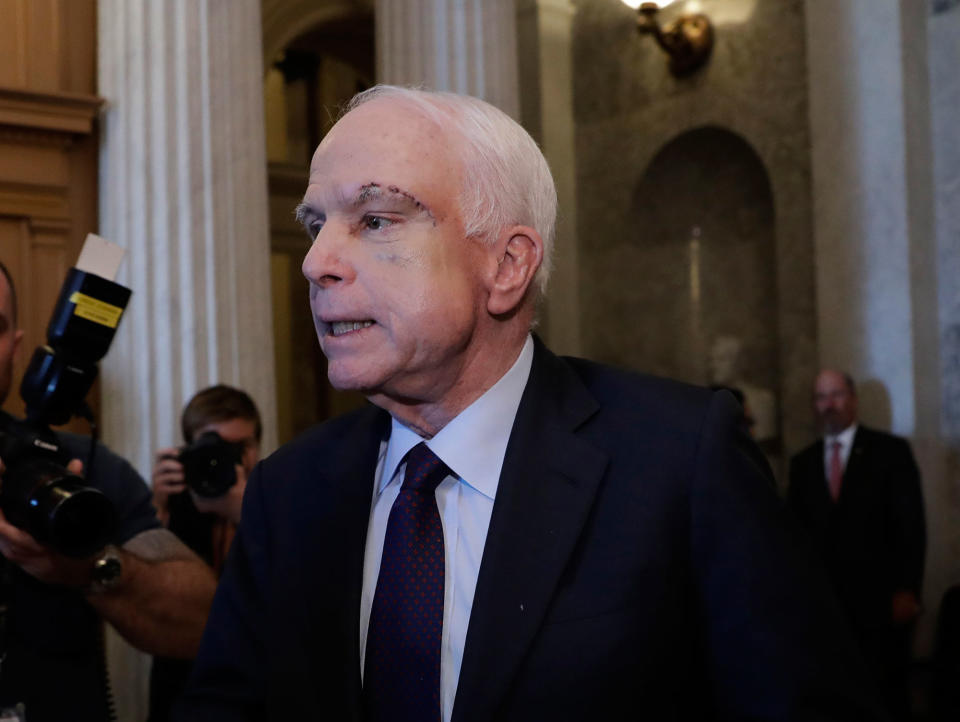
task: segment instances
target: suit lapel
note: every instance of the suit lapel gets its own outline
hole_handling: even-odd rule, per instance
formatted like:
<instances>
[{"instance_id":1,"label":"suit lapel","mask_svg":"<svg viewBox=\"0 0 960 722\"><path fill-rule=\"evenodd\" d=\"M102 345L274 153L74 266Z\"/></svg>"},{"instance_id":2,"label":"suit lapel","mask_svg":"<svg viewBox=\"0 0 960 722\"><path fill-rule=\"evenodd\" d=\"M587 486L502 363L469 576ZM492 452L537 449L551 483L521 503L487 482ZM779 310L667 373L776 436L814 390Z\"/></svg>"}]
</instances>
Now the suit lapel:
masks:
<instances>
[{"instance_id":1,"label":"suit lapel","mask_svg":"<svg viewBox=\"0 0 960 722\"><path fill-rule=\"evenodd\" d=\"M812 467L808 477L812 483L808 493L812 494L812 498L823 511L820 513L828 513L835 506L831 496L825 466L825 443L822 437L815 444L810 460Z\"/></svg>"},{"instance_id":2,"label":"suit lapel","mask_svg":"<svg viewBox=\"0 0 960 722\"><path fill-rule=\"evenodd\" d=\"M608 462L606 454L575 434L575 429L596 412L598 405L571 370L537 341L533 366L508 445L477 582L453 713L453 722L493 718L548 608L559 579L576 544Z\"/></svg>"},{"instance_id":3,"label":"suit lapel","mask_svg":"<svg viewBox=\"0 0 960 722\"><path fill-rule=\"evenodd\" d=\"M307 647L315 654L320 670L328 659L355 671L349 675L349 684L343 690L343 709L358 712L351 719L358 719L361 692L359 638L359 619L366 537L371 505L373 485L380 443L389 433L389 415L372 407L369 414L362 417L358 426L351 427L317 451L310 484L327 491L305 496L302 517L306 533L303 558L304 566L299 578L308 581L301 600L309 606L307 620L317 615L317 609L329 610L338 619L327 619L306 628L315 633ZM330 517L321 507L338 511L333 529L314 520ZM330 638L329 630L339 630L339 638Z\"/></svg>"},{"instance_id":4,"label":"suit lapel","mask_svg":"<svg viewBox=\"0 0 960 722\"><path fill-rule=\"evenodd\" d=\"M843 484L841 488L841 499L846 496L859 485L863 477L864 455L864 449L868 442L869 433L860 425L856 430L843 476Z\"/></svg>"}]
</instances>

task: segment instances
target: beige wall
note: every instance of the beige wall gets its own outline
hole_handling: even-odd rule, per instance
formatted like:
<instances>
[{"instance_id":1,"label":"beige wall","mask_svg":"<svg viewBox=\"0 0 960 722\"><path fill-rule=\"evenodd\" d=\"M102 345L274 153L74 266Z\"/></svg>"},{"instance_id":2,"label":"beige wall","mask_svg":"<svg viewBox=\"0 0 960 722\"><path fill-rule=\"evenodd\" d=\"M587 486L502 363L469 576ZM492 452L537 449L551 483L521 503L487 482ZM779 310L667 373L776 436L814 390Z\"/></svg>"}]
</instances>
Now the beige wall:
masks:
<instances>
[{"instance_id":1,"label":"beige wall","mask_svg":"<svg viewBox=\"0 0 960 722\"><path fill-rule=\"evenodd\" d=\"M74 263L85 235L96 228L96 156L95 119L101 101L95 96L95 0L0 0L0 125L0 256L14 277L20 299L20 323L26 333L15 367L14 390L34 348L43 342L49 316L68 268ZM22 412L22 402L14 392L3 407L14 413ZM98 406L95 392L92 406Z\"/></svg>"}]
</instances>

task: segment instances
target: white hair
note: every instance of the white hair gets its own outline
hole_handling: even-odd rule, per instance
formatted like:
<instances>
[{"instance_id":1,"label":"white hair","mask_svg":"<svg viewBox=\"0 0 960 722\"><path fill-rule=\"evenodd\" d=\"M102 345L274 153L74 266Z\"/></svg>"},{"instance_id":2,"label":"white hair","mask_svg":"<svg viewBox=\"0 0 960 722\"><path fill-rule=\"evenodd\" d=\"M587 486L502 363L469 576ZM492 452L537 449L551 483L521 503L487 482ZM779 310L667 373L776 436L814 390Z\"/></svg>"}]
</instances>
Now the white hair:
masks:
<instances>
[{"instance_id":1,"label":"white hair","mask_svg":"<svg viewBox=\"0 0 960 722\"><path fill-rule=\"evenodd\" d=\"M493 242L500 231L514 224L532 226L543 238L543 258L534 280L538 294L543 295L551 272L557 207L557 194L549 167L537 144L522 126L498 108L477 98L453 93L389 85L378 85L354 96L345 109L345 113L375 99L387 98L400 100L444 130L458 135L464 143L458 145L463 165L463 186L461 190L460 203L466 235Z\"/></svg>"}]
</instances>

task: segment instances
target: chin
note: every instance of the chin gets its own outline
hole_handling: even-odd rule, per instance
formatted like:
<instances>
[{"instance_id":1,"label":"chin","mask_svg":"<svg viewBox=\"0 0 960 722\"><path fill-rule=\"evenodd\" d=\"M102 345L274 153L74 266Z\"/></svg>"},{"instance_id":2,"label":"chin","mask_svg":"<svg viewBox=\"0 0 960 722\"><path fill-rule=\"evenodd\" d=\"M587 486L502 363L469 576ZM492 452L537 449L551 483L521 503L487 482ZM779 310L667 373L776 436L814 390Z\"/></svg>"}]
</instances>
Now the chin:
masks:
<instances>
[{"instance_id":1,"label":"chin","mask_svg":"<svg viewBox=\"0 0 960 722\"><path fill-rule=\"evenodd\" d=\"M370 374L356 369L342 368L331 362L328 368L328 379L332 387L339 391L356 391L367 395L375 392L377 386Z\"/></svg>"}]
</instances>

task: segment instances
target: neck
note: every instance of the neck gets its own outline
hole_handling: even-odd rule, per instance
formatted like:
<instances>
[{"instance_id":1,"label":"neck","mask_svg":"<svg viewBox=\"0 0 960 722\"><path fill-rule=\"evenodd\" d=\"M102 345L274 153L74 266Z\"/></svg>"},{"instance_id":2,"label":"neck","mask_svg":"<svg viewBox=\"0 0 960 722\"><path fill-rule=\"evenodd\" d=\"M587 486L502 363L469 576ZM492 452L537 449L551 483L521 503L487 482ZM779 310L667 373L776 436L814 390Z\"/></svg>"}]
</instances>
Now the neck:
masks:
<instances>
[{"instance_id":1,"label":"neck","mask_svg":"<svg viewBox=\"0 0 960 722\"><path fill-rule=\"evenodd\" d=\"M452 420L500 380L515 363L523 347L527 334L526 330L510 339L502 339L469 356L446 383L432 383L429 390L435 393L425 393L423 398L398 397L387 394L375 394L368 397L371 402L385 410L400 422L425 439L431 439Z\"/></svg>"},{"instance_id":2,"label":"neck","mask_svg":"<svg viewBox=\"0 0 960 722\"><path fill-rule=\"evenodd\" d=\"M849 424L841 428L833 429L825 429L825 436L837 436L843 433L855 425L857 423L856 419Z\"/></svg>"}]
</instances>

